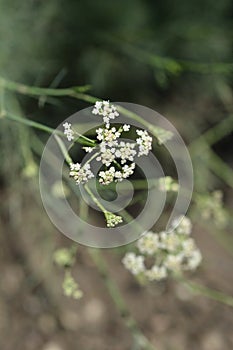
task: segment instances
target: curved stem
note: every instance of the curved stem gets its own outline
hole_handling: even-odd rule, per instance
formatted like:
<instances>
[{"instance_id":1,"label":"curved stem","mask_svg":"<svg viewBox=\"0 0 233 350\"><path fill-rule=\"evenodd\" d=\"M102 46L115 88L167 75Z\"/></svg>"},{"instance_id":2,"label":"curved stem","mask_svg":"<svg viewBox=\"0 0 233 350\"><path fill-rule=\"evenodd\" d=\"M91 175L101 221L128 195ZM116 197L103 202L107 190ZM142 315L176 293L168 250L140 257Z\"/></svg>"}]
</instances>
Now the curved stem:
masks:
<instances>
[{"instance_id":1,"label":"curved stem","mask_svg":"<svg viewBox=\"0 0 233 350\"><path fill-rule=\"evenodd\" d=\"M4 117L4 118L12 120L40 130L44 131L50 134L54 134L53 133L60 136L64 138L65 136L63 132L59 130L54 129L43 124L24 118L14 115L8 112L7 112ZM77 142L83 145L93 146L93 140L89 139L82 135L80 135L80 137L75 140Z\"/></svg>"},{"instance_id":2,"label":"curved stem","mask_svg":"<svg viewBox=\"0 0 233 350\"><path fill-rule=\"evenodd\" d=\"M56 89L46 88L42 88L31 86L26 85L14 82L0 77L0 86L10 90L15 91L21 94L32 96L55 96L59 97L63 96L67 96L81 100L92 104L96 102L99 98L81 92L81 87L80 89L76 88ZM122 106L118 106L118 111L130 118L139 122L143 125L148 128L148 129L158 140L159 144L163 143L162 134L166 133L166 138L169 139L173 136L171 132L155 126L148 122L143 118L135 113L128 110Z\"/></svg>"},{"instance_id":3,"label":"curved stem","mask_svg":"<svg viewBox=\"0 0 233 350\"><path fill-rule=\"evenodd\" d=\"M227 305L233 307L233 297L207 287L199 284L195 282L188 281L184 279L179 279L182 284L190 291L195 294L201 295L209 298Z\"/></svg>"},{"instance_id":4,"label":"curved stem","mask_svg":"<svg viewBox=\"0 0 233 350\"><path fill-rule=\"evenodd\" d=\"M82 92L86 91L89 87L89 86L74 87L61 89L61 88L56 89L52 88L42 88L34 86L30 86L12 81L4 78L0 76L0 86L9 90L18 92L18 93L26 95L37 96L41 97L42 96L53 96L57 97L68 96L75 97L76 93L78 92Z\"/></svg>"}]
</instances>

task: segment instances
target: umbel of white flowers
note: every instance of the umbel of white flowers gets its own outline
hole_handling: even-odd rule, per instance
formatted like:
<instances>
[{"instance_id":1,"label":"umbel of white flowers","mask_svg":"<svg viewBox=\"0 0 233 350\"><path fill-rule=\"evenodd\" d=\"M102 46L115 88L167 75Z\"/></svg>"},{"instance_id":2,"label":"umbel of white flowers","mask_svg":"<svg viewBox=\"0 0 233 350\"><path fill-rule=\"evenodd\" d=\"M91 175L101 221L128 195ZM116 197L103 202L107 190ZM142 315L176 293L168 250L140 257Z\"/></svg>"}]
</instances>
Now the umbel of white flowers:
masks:
<instances>
[{"instance_id":1,"label":"umbel of white flowers","mask_svg":"<svg viewBox=\"0 0 233 350\"><path fill-rule=\"evenodd\" d=\"M192 226L190 219L184 216L182 220L180 216L172 222L172 227L175 229L171 232L167 232L163 231L159 233L155 233L150 231L147 232L137 241L136 246L138 253L132 252L127 252L122 261L125 267L142 283L153 281L159 281L166 278L170 275L179 274L183 271L190 270L195 270L201 262L202 258L201 252L196 245L194 239L190 237ZM148 269L145 263L148 258L152 259L153 263Z\"/></svg>"},{"instance_id":2,"label":"umbel of white flowers","mask_svg":"<svg viewBox=\"0 0 233 350\"><path fill-rule=\"evenodd\" d=\"M124 141L120 138L123 132L126 133L130 131L130 125L125 124L117 128L111 125L110 123L119 116L116 106L112 105L109 101L97 101L92 111L94 115L102 116L104 127L96 129L96 141L93 145L93 147L82 147L86 152L96 154L96 160L102 163L104 169L99 172L98 177L99 182L103 185L107 185L113 182L120 182L132 175L135 169L135 157L147 156L152 148L152 138L146 130L137 129L136 132L138 136L135 140ZM77 184L86 184L94 175L89 164L70 163L70 176L73 177ZM63 124L64 128L64 133L70 142L74 140L76 132L73 129L71 123L67 122Z\"/></svg>"}]
</instances>

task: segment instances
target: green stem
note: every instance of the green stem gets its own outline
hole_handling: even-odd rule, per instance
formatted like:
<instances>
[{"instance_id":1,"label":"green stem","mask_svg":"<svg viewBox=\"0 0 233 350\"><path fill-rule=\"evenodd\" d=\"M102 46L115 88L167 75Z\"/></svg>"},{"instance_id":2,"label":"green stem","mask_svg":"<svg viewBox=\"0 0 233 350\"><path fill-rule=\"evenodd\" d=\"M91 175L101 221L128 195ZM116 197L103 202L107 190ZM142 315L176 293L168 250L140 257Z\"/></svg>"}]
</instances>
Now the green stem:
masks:
<instances>
[{"instance_id":1,"label":"green stem","mask_svg":"<svg viewBox=\"0 0 233 350\"><path fill-rule=\"evenodd\" d=\"M91 190L87 184L85 184L84 187L87 193L89 194L93 201L99 208L103 213L105 216L107 212L108 214L108 212L104 207L99 201L92 191Z\"/></svg>"},{"instance_id":2,"label":"green stem","mask_svg":"<svg viewBox=\"0 0 233 350\"><path fill-rule=\"evenodd\" d=\"M63 142L59 136L55 135L54 134L55 140L56 140L58 145L59 145L59 147L67 163L70 164L73 162Z\"/></svg>"},{"instance_id":3,"label":"green stem","mask_svg":"<svg viewBox=\"0 0 233 350\"><path fill-rule=\"evenodd\" d=\"M39 96L39 97L43 95L48 96L57 96L55 97L67 96L81 100L90 103L94 104L99 98L85 94L76 90L73 88L60 89L42 88L37 87L29 86L11 81L0 77L0 85L7 89L18 92L18 93L31 96ZM171 135L167 138L172 138L172 134L168 131L158 127L156 127L152 124L148 122L140 116L135 113L130 111L123 107L118 106L118 110L122 113L130 118L139 122L146 127L147 127L150 132L157 138L159 143L162 143L160 138L161 132L166 132L167 135Z\"/></svg>"},{"instance_id":4,"label":"green stem","mask_svg":"<svg viewBox=\"0 0 233 350\"><path fill-rule=\"evenodd\" d=\"M106 39L119 43L120 44L121 50L128 55L133 57L142 62L147 64L156 69L164 71L170 74L176 75L184 71L188 71L196 73L205 74L209 74L213 73L220 74L226 74L233 71L233 62L220 62L214 63L198 62L186 60L176 59L168 57L163 57L155 54L155 53L147 51L129 43L122 42L122 41L115 38L109 38L107 34Z\"/></svg>"},{"instance_id":5,"label":"green stem","mask_svg":"<svg viewBox=\"0 0 233 350\"><path fill-rule=\"evenodd\" d=\"M211 128L196 139L191 143L190 143L189 147L190 151L192 151L200 147L200 145L203 147L208 147L214 144L220 140L224 137L232 132L233 128L233 115L230 115L222 121L216 125Z\"/></svg>"},{"instance_id":6,"label":"green stem","mask_svg":"<svg viewBox=\"0 0 233 350\"><path fill-rule=\"evenodd\" d=\"M0 76L0 86L9 90L18 92L18 93L26 95L37 96L41 97L42 96L51 96L60 97L65 96L76 97L76 94L81 92L87 89L87 86L78 87L74 87L62 89L60 88L56 89L50 88L42 88L34 86L30 86L12 81L4 78Z\"/></svg>"},{"instance_id":7,"label":"green stem","mask_svg":"<svg viewBox=\"0 0 233 350\"><path fill-rule=\"evenodd\" d=\"M14 115L8 112L7 113L5 116L6 119L9 119L26 125L32 127L46 132L50 134L54 134L53 133L60 136L65 137L64 133L62 131L56 130L43 124L24 118ZM80 137L75 140L77 142L83 145L93 146L93 142L96 142L85 137L86 136L80 135Z\"/></svg>"},{"instance_id":8,"label":"green stem","mask_svg":"<svg viewBox=\"0 0 233 350\"><path fill-rule=\"evenodd\" d=\"M197 283L188 281L184 279L180 279L180 282L188 289L193 293L196 294L204 296L216 301L220 302L229 306L233 307L233 297L212 289L204 286Z\"/></svg>"},{"instance_id":9,"label":"green stem","mask_svg":"<svg viewBox=\"0 0 233 350\"><path fill-rule=\"evenodd\" d=\"M107 264L106 264L105 260L99 250L91 248L91 250L89 247L88 251L91 257L98 269L101 275L105 285L110 295L122 318L124 322L127 327L131 332L134 338L137 345L140 346L140 349L149 350L155 350L155 348L150 342L142 333L138 326L136 321L131 315L126 303L124 300L118 287L114 280L110 277L111 273L108 270Z\"/></svg>"},{"instance_id":10,"label":"green stem","mask_svg":"<svg viewBox=\"0 0 233 350\"><path fill-rule=\"evenodd\" d=\"M209 152L210 158L208 162L209 168L220 178L228 185L233 188L233 172L230 166L229 167L227 163L225 163L210 147L208 151Z\"/></svg>"},{"instance_id":11,"label":"green stem","mask_svg":"<svg viewBox=\"0 0 233 350\"><path fill-rule=\"evenodd\" d=\"M121 317L126 326L131 332L135 341L135 342L140 349L149 350L156 350L155 348L143 334L137 324L136 320L132 316L130 312L118 286L113 278L112 279L105 259L99 249L88 248L88 252L92 259L99 272L108 291L111 298L120 314ZM86 220L88 216L88 205L84 201L80 201L80 217Z\"/></svg>"}]
</instances>

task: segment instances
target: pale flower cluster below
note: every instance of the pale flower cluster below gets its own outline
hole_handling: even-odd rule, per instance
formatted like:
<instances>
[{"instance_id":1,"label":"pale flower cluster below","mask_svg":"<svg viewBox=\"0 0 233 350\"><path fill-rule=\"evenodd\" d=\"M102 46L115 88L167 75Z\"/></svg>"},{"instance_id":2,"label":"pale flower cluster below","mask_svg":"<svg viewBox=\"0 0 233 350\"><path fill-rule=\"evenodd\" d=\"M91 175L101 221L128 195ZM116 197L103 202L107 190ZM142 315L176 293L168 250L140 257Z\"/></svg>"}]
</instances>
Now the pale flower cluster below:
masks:
<instances>
[{"instance_id":1,"label":"pale flower cluster below","mask_svg":"<svg viewBox=\"0 0 233 350\"><path fill-rule=\"evenodd\" d=\"M190 237L192 226L190 219L186 217L179 217L172 222L174 229L172 232L167 232L163 231L159 233L155 233L150 231L147 232L137 241L136 246L138 253L132 252L126 253L122 261L127 270L137 277L138 280L142 282L159 281L164 279L173 274L180 274L184 271L189 270L195 270L200 264L202 260L202 256L200 251L196 245L194 239ZM153 260L153 263L148 267L147 260Z\"/></svg>"}]
</instances>

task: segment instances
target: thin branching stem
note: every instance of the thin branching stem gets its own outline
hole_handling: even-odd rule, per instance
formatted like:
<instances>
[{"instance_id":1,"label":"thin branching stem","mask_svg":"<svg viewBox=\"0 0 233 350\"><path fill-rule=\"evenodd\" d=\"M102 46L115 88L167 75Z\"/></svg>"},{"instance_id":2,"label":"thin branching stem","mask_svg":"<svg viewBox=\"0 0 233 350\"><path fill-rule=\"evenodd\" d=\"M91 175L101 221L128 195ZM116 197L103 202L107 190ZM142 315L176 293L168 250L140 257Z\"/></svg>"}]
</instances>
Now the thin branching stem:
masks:
<instances>
[{"instance_id":1,"label":"thin branching stem","mask_svg":"<svg viewBox=\"0 0 233 350\"><path fill-rule=\"evenodd\" d=\"M105 259L101 253L99 249L88 248L88 251L98 270L101 275L105 285L112 299L124 322L127 327L131 332L135 341L140 348L146 350L157 350L143 334L137 324L136 320L132 316L124 299L122 296L120 291L115 281L110 277L112 273L110 273Z\"/></svg>"},{"instance_id":2,"label":"thin branching stem","mask_svg":"<svg viewBox=\"0 0 233 350\"><path fill-rule=\"evenodd\" d=\"M233 307L233 297L219 291L217 291L211 288L207 287L195 282L189 281L185 279L179 279L182 284L191 292L194 294L200 295L227 305Z\"/></svg>"}]
</instances>

